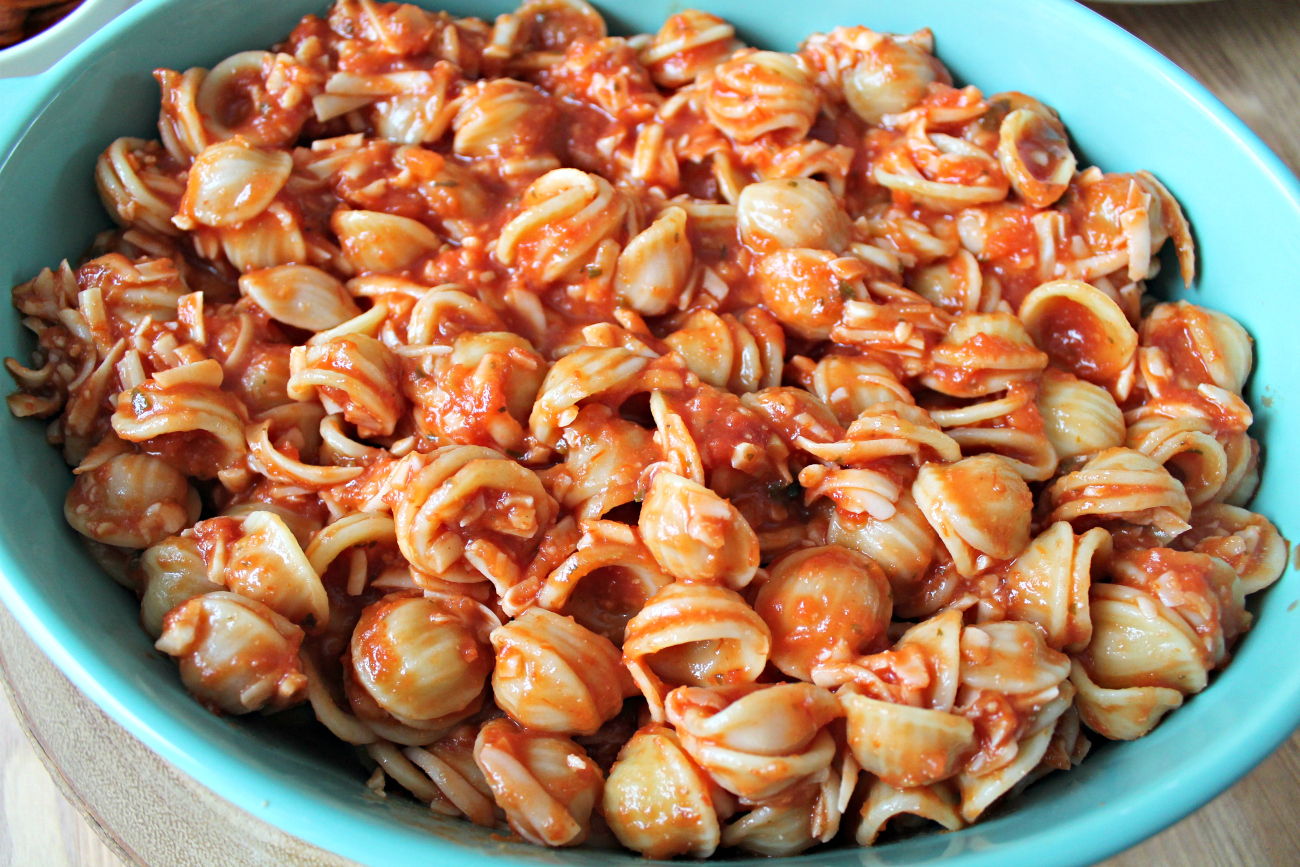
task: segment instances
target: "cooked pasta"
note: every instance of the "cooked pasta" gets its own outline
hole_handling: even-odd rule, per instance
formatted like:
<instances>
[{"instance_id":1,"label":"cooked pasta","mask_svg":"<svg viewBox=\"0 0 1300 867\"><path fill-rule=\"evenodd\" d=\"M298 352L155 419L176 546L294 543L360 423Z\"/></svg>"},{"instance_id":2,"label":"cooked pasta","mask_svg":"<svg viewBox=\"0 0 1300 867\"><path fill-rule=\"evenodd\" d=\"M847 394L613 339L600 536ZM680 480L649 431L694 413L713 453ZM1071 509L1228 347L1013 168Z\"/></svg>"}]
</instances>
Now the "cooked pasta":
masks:
<instances>
[{"instance_id":1,"label":"cooked pasta","mask_svg":"<svg viewBox=\"0 0 1300 867\"><path fill-rule=\"evenodd\" d=\"M359 756L376 786L388 779L434 811L550 848L617 842L652 859L742 851L784 856L840 840L875 846L925 822L957 831L1044 775L1082 762L1095 738L1136 739L1212 680L1252 622L1246 599L1279 579L1290 548L1271 521L1247 508L1261 475L1245 389L1253 363L1251 336L1228 316L1182 301L1153 303L1147 290L1167 248L1189 288L1196 272L1192 236L1176 200L1151 173L1113 174L1079 164L1062 117L1031 95L955 87L928 30L897 36L854 25L810 36L795 53L747 47L728 22L701 10L675 13L656 34L615 37L585 0L532 0L490 22L375 0L337 0L268 51L242 51L207 69L155 71L162 95L157 140L123 137L107 145L93 178L115 229L98 236L84 258L36 273L11 296L36 344L29 366L9 358L14 416L40 419L76 476L64 501L67 523L140 601L140 623L198 701L218 714L276 713L300 704Z\"/></svg>"}]
</instances>

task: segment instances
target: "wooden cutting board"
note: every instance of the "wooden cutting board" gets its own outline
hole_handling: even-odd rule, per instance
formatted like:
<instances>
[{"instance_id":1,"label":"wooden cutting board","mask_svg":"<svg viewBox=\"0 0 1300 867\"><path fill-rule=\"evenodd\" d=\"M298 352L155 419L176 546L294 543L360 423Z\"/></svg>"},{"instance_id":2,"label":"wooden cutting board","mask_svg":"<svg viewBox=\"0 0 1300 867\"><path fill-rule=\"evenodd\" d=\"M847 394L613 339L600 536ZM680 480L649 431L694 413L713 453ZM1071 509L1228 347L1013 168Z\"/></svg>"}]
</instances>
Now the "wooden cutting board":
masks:
<instances>
[{"instance_id":1,"label":"wooden cutting board","mask_svg":"<svg viewBox=\"0 0 1300 867\"><path fill-rule=\"evenodd\" d=\"M213 795L143 746L89 701L42 655L4 609L0 607L0 672L14 712L0 704L0 864L34 867L359 867L281 832ZM1300 165L1300 0L1224 0L1214 3L1095 7L1166 54L1205 83L1296 170ZM1218 799L1170 830L1105 863L1104 867L1225 867L1300 864L1300 736L1296 735L1255 771Z\"/></svg>"}]
</instances>

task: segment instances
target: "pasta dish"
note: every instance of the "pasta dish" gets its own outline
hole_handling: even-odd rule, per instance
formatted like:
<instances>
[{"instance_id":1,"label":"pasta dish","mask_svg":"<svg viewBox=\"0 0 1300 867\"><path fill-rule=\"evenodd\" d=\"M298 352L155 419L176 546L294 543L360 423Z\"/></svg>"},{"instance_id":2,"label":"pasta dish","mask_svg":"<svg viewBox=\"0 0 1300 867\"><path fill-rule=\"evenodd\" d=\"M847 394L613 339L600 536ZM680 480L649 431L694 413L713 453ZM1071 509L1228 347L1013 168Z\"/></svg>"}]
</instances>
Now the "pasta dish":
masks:
<instances>
[{"instance_id":1,"label":"pasta dish","mask_svg":"<svg viewBox=\"0 0 1300 867\"><path fill-rule=\"evenodd\" d=\"M301 705L357 753L370 787L545 847L621 845L649 857L707 857L728 848L781 856L837 840L872 846L927 823L956 831L1046 774L1078 765L1096 739L1138 739L1211 680L1252 622L1245 601L1282 574L1289 546L1268 519L1246 509L1260 478L1245 388L1253 341L1230 316L1146 292L1162 267L1194 285L1194 237L1176 199L1151 172L1111 173L1079 164L1059 114L1031 95L955 86L927 30L895 36L852 25L809 35L795 54L746 47L722 18L684 10L654 33L618 38L584 0L532 0L491 22L374 0L339 0L269 50L242 51L208 68L154 71L162 95L157 138L119 137L100 156L93 179L116 228L11 292L37 347L27 365L9 358L12 414L40 420L74 474L64 514L106 572L140 598L140 622L197 700L218 714L277 713Z\"/></svg>"}]
</instances>

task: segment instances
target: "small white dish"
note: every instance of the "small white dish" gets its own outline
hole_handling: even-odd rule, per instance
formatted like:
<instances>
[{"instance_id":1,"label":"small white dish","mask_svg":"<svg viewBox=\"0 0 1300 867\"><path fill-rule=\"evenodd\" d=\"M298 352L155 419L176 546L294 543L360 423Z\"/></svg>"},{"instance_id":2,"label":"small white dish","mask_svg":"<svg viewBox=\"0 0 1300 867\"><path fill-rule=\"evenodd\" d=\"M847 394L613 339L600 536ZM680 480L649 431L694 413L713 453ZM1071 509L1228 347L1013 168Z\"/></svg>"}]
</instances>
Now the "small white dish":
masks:
<instances>
[{"instance_id":1,"label":"small white dish","mask_svg":"<svg viewBox=\"0 0 1300 867\"><path fill-rule=\"evenodd\" d=\"M65 17L37 35L0 50L0 79L39 74L49 68L90 35L119 14L135 4L139 0L85 0L82 4Z\"/></svg>"}]
</instances>

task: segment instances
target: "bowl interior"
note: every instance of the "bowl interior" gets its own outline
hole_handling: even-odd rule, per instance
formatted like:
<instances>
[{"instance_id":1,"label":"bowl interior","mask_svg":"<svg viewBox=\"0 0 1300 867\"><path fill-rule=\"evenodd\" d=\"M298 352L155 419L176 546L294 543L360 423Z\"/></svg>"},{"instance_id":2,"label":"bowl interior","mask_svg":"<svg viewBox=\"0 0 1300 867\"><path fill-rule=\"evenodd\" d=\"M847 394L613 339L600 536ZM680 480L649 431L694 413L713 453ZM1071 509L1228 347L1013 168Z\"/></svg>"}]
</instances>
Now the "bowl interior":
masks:
<instances>
[{"instance_id":1,"label":"bowl interior","mask_svg":"<svg viewBox=\"0 0 1300 867\"><path fill-rule=\"evenodd\" d=\"M1300 488L1300 463L1282 459L1298 443L1300 399L1294 388L1300 355L1291 323L1300 322L1300 295L1288 284L1300 268L1300 200L1293 178L1226 109L1166 61L1099 17L1063 0L912 0L826 0L812 5L754 0L702 0L698 5L732 20L750 44L790 50L808 33L850 23L903 33L928 25L935 31L938 54L958 79L990 93L1011 88L1031 93L1059 110L1084 161L1111 171L1152 170L1182 202L1198 236L1201 276L1190 293L1164 279L1159 291L1227 312L1241 321L1256 338L1256 368L1250 391L1267 463L1254 509L1264 513L1290 538L1300 539L1300 519L1287 494ZM533 863L604 864L633 856L588 850L550 852L501 841L466 823L439 820L417 806L378 800L362 784L364 775L343 746L312 730L303 711L268 720L211 716L185 693L170 662L157 653L137 624L136 600L99 571L63 520L62 503L71 475L36 424L2 414L0 444L9 458L0 469L0 596L41 646L79 687L164 757L237 805L305 839L363 863L378 865ZM1290 571L1254 605L1257 621L1229 668L1140 742L1100 746L1079 769L1047 777L997 816L959 833L923 836L869 850L846 850L800 857L835 864L1085 864L1106 856L1167 825L1215 795L1275 747L1300 719L1299 578ZM267 47L287 34L303 14L325 10L322 0L151 0L123 15L36 83L38 111L0 134L21 136L0 169L0 200L8 205L0 239L0 285L10 286L83 251L95 233L109 226L91 180L96 157L118 135L156 136L158 96L151 69L207 66L240 49ZM682 5L673 0L598 3L616 33L651 31ZM32 344L15 315L0 315L0 354L26 360ZM426 5L489 18L510 8L499 0L421 0Z\"/></svg>"}]
</instances>

